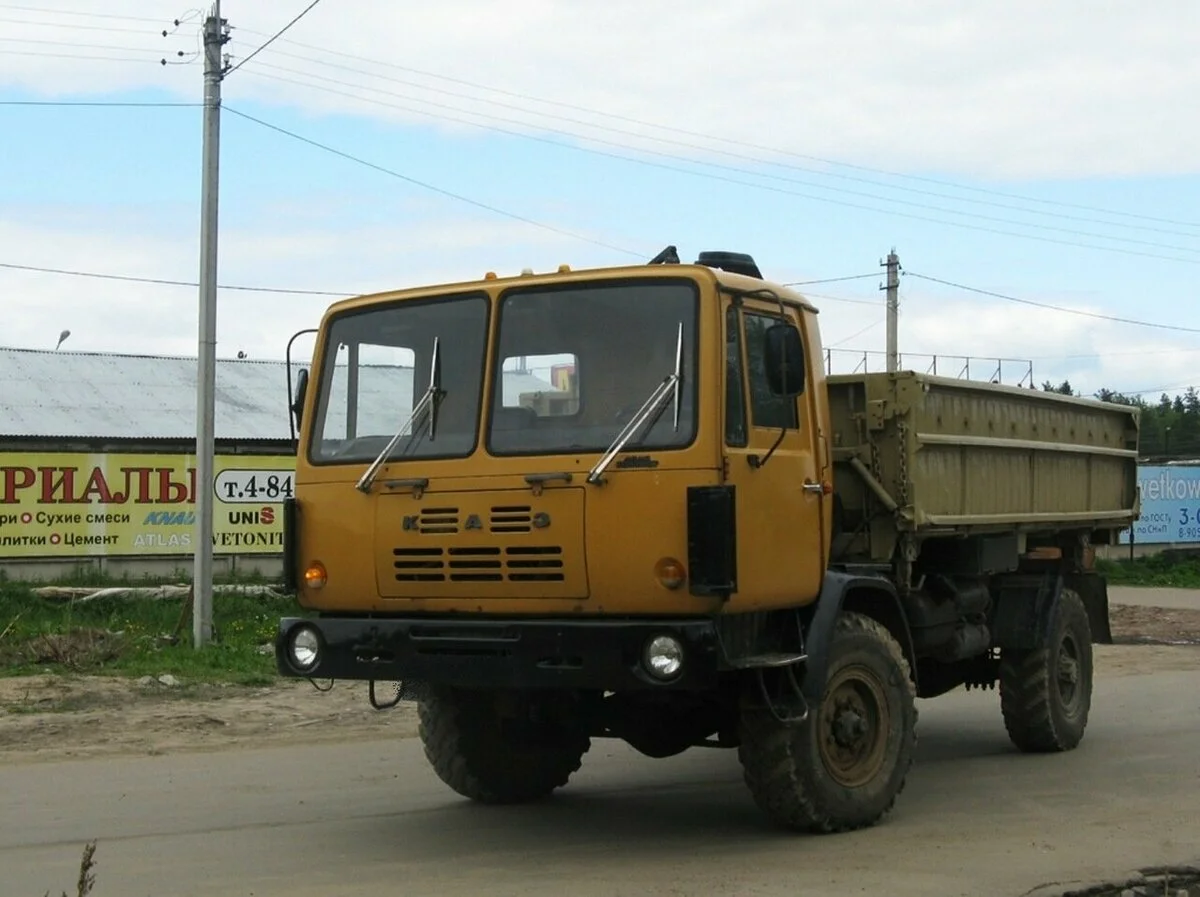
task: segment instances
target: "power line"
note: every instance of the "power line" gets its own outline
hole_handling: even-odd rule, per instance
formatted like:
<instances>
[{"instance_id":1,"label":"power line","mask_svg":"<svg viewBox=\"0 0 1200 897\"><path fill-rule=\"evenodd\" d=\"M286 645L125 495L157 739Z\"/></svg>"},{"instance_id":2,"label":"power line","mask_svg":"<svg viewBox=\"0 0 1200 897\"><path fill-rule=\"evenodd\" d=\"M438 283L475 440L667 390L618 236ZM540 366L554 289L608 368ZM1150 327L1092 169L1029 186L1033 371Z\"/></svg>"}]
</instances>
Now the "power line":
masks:
<instances>
[{"instance_id":1,"label":"power line","mask_svg":"<svg viewBox=\"0 0 1200 897\"><path fill-rule=\"evenodd\" d=\"M1 262L0 268L35 273L39 273L169 286L190 287L197 287L199 282L116 274ZM364 291L332 291L305 289L265 287L228 284L220 284L219 289L234 291L317 296L343 298L361 294ZM878 303L842 297L808 293L807 295L834 301L876 306Z\"/></svg>"},{"instance_id":2,"label":"power line","mask_svg":"<svg viewBox=\"0 0 1200 897\"><path fill-rule=\"evenodd\" d=\"M876 278L880 276L878 272L871 273L831 278L790 282L782 284L784 286L797 286L814 284L820 284L872 278Z\"/></svg>"},{"instance_id":3,"label":"power line","mask_svg":"<svg viewBox=\"0 0 1200 897\"><path fill-rule=\"evenodd\" d=\"M63 47L93 50L101 50L119 52L148 52L161 54L161 50L144 47L127 47L104 44L81 43L77 42L41 39L0 37L0 42L24 45L30 44L34 45Z\"/></svg>"},{"instance_id":4,"label":"power line","mask_svg":"<svg viewBox=\"0 0 1200 897\"><path fill-rule=\"evenodd\" d=\"M203 103L177 102L145 102L95 101L41 101L19 100L0 100L0 106L58 107L87 107L120 108L191 108L203 106Z\"/></svg>"},{"instance_id":5,"label":"power line","mask_svg":"<svg viewBox=\"0 0 1200 897\"><path fill-rule=\"evenodd\" d=\"M159 23L161 19L105 13L81 12L50 8L43 6L36 7L10 4L0 4L0 9L5 9L46 14L52 14L92 18Z\"/></svg>"},{"instance_id":6,"label":"power line","mask_svg":"<svg viewBox=\"0 0 1200 897\"><path fill-rule=\"evenodd\" d=\"M160 64L158 59L153 60L142 58L106 56L99 56L71 53L62 53L38 51L27 51L0 49L0 56L16 56L69 59L79 61L106 61L128 63L137 63L144 64L151 63L156 65Z\"/></svg>"},{"instance_id":7,"label":"power line","mask_svg":"<svg viewBox=\"0 0 1200 897\"><path fill-rule=\"evenodd\" d=\"M81 30L86 30L92 32L98 32L132 34L148 34L147 29L98 25L90 22L85 23L39 21L24 19L14 19L6 17L0 17L0 23L15 25L26 25L36 28L57 28Z\"/></svg>"},{"instance_id":8,"label":"power line","mask_svg":"<svg viewBox=\"0 0 1200 897\"><path fill-rule=\"evenodd\" d=\"M231 74L248 62L269 46L286 32L318 4L321 0L311 0L311 2L298 14L282 28L271 36L248 56L236 65L232 67L226 75Z\"/></svg>"},{"instance_id":9,"label":"power line","mask_svg":"<svg viewBox=\"0 0 1200 897\"><path fill-rule=\"evenodd\" d=\"M85 271L0 262L0 268L37 273L41 273L158 285L186 287L199 287L199 282ZM232 291L337 297L344 298L355 294L352 292L340 292L317 290L278 288L223 284L218 288Z\"/></svg>"},{"instance_id":10,"label":"power line","mask_svg":"<svg viewBox=\"0 0 1200 897\"><path fill-rule=\"evenodd\" d=\"M1020 359L1003 359L1014 361L1065 361L1103 359L1119 357L1129 357L1173 355L1188 355L1200 353L1200 346L1195 348L1147 349L1131 351L1059 354L1047 355L1033 355ZM850 351L858 353L885 354L882 350L850 349L839 349L837 351ZM861 301L837 297L820 297L836 301L849 302ZM862 304L877 305L878 303L862 301ZM904 353L910 355L915 353Z\"/></svg>"},{"instance_id":11,"label":"power line","mask_svg":"<svg viewBox=\"0 0 1200 897\"><path fill-rule=\"evenodd\" d=\"M581 234L538 221L468 197L406 175L394 170L363 159L270 123L225 105L225 111L291 138L405 182L473 206L544 230L575 239L630 256L644 258L645 254L585 236Z\"/></svg>"},{"instance_id":12,"label":"power line","mask_svg":"<svg viewBox=\"0 0 1200 897\"><path fill-rule=\"evenodd\" d=\"M137 53L152 53L158 56L161 64L167 64L163 58L161 48L147 47L123 46L41 38L13 37L0 37L0 43L18 44L22 46L35 45L41 47L57 47L106 52ZM79 25L62 23L36 23L25 22L20 24L27 24L36 27L47 24L53 27L65 27L92 30L120 31L130 33L150 33L129 29L107 29L89 24ZM49 52L15 51L0 49L0 53L15 55L40 56L52 56L57 55ZM91 58L108 60L113 57L89 57L82 54L60 54L62 58L84 59ZM190 54L178 50L177 55L182 57ZM167 37L167 32L163 31L156 38Z\"/></svg>"},{"instance_id":13,"label":"power line","mask_svg":"<svg viewBox=\"0 0 1200 897\"><path fill-rule=\"evenodd\" d=\"M1151 322L1083 310L1064 307L1042 302L1015 297L987 290L972 287L906 270L904 275L940 284L957 289L1001 299L1012 302L1085 317L1125 324L1188 333L1200 333L1200 328L1193 328L1180 325L1174 325Z\"/></svg>"},{"instance_id":14,"label":"power line","mask_svg":"<svg viewBox=\"0 0 1200 897\"><path fill-rule=\"evenodd\" d=\"M1200 229L1200 223L1184 221L1029 196L854 164L656 123L575 104L548 99L437 73L332 50L292 40L283 40L285 44L382 67L389 68L537 103L580 111L585 113L703 139L845 168L944 186L952 189L1009 198L1040 205L1081 210L1115 216ZM1090 221L1095 219L1031 209L967 197L954 197L941 193L896 185L882 185L876 180L855 177L834 172L820 171L768 160L755 160L769 164L813 172L821 175L883 186L897 190L954 199L960 201L995 206L1073 220ZM285 53L275 48L275 53L309 61L330 67L336 67L402 83L409 83L315 59ZM1159 229L1109 222L1113 226L1153 230ZM665 142L660 138L639 134L643 138ZM532 114L553 117L530 110L522 110ZM495 103L481 98L472 98L479 102ZM710 148L700 148L710 152L721 152ZM427 90L438 90L424 85Z\"/></svg>"},{"instance_id":15,"label":"power line","mask_svg":"<svg viewBox=\"0 0 1200 897\"><path fill-rule=\"evenodd\" d=\"M1039 361L1051 360L1056 361L1083 360L1118 357L1137 357L1151 355L1157 356L1164 355L1183 355L1200 353L1200 347L1195 348L1153 349L1146 349L1135 351L1083 353L1053 355L1031 356L1030 360Z\"/></svg>"},{"instance_id":16,"label":"power line","mask_svg":"<svg viewBox=\"0 0 1200 897\"><path fill-rule=\"evenodd\" d=\"M251 72L255 76L347 97L363 102L509 135L613 159L808 200L958 228L1041 242L1200 265L1200 257L1195 259L1024 233L977 224L955 221L827 197L721 175L563 142L542 136L480 123L346 92L315 83L299 81L261 72L255 69ZM464 109L432 101L408 97L377 88L351 85L372 92L395 96L481 118L504 121L523 127L533 127L579 139L677 160L679 156L648 149L632 148L625 144ZM1132 239L1009 220L905 202L910 206L934 209L956 215L984 220L995 220L1021 227L1066 231L1118 242L1144 244L1148 242ZM697 164L793 183L808 183L780 176L756 173L718 163L698 161ZM884 202L901 203L905 201L813 184L818 189L869 196ZM1188 247L1166 246L1188 252L1200 252Z\"/></svg>"},{"instance_id":17,"label":"power line","mask_svg":"<svg viewBox=\"0 0 1200 897\"><path fill-rule=\"evenodd\" d=\"M844 303L879 307L880 302L872 300L858 299L805 291L804 295L810 298L814 298Z\"/></svg>"},{"instance_id":18,"label":"power line","mask_svg":"<svg viewBox=\"0 0 1200 897\"><path fill-rule=\"evenodd\" d=\"M825 347L831 350L836 349L848 342L853 340L884 323L883 318L870 324L849 336L843 339L834 342Z\"/></svg>"},{"instance_id":19,"label":"power line","mask_svg":"<svg viewBox=\"0 0 1200 897\"><path fill-rule=\"evenodd\" d=\"M321 79L320 85L303 82L288 82L336 93L326 85L333 84L378 93L451 111L539 130L670 159L690 162L715 168L823 190L952 215L1022 227L1186 252L1200 252L1200 249L1070 228L1055 225L1021 221L897 198L780 175L749 170L740 167L697 159L683 159L679 155L630 145L558 128L481 113L455 106L369 86L330 78L312 73L259 62L259 67L301 76ZM526 114L545 117L571 124L655 142L671 144L706 153L711 153L751 162L820 174L808 168L765 160L744 154L727 152L689 142L656 137L625 129L598 125L575 118L546 114L511 104L482 99L458 92L445 90L400 79L390 78L361 70L315 60L305 60L420 89L513 110ZM1200 235L1157 228L1133 227L1193 238ZM1056 216L1076 220L1083 220L1108 226L1129 227L1118 223L1100 222L1075 216ZM1003 206L1026 213L1047 214L1012 206ZM892 189L891 185L880 185L866 179L853 178L888 189ZM277 54L301 59L305 58L275 50ZM514 136L532 139L530 134L518 133ZM575 145L549 142L577 150ZM955 201L961 201L960 197L948 197ZM931 191L917 191L927 194Z\"/></svg>"},{"instance_id":20,"label":"power line","mask_svg":"<svg viewBox=\"0 0 1200 897\"><path fill-rule=\"evenodd\" d=\"M1194 383L1187 383L1165 386L1156 387L1147 389L1130 391L1122 390L1118 391L1114 389L1112 392L1118 395L1125 396L1140 396L1152 393L1167 393L1176 390L1188 389L1192 387ZM1092 395L1098 395L1098 392Z\"/></svg>"}]
</instances>

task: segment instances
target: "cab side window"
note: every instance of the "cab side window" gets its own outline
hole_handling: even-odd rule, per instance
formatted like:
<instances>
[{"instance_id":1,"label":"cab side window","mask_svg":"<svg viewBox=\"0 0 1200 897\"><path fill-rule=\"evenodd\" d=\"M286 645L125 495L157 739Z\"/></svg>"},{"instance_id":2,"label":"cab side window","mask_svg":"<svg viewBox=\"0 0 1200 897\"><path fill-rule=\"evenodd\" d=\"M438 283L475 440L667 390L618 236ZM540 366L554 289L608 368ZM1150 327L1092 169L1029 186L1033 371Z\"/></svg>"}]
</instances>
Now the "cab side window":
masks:
<instances>
[{"instance_id":1,"label":"cab side window","mask_svg":"<svg viewBox=\"0 0 1200 897\"><path fill-rule=\"evenodd\" d=\"M752 421L755 427L779 429L798 429L798 418L795 398L775 395L771 392L766 374L764 347L765 330L779 321L777 317L747 311L744 316L744 325L747 351Z\"/></svg>"},{"instance_id":2,"label":"cab side window","mask_svg":"<svg viewBox=\"0 0 1200 897\"><path fill-rule=\"evenodd\" d=\"M742 364L741 339L737 309L731 305L727 309L725 319L725 335L726 339L725 360L726 375L725 424L725 440L727 445L733 447L744 447L748 445L744 382Z\"/></svg>"}]
</instances>

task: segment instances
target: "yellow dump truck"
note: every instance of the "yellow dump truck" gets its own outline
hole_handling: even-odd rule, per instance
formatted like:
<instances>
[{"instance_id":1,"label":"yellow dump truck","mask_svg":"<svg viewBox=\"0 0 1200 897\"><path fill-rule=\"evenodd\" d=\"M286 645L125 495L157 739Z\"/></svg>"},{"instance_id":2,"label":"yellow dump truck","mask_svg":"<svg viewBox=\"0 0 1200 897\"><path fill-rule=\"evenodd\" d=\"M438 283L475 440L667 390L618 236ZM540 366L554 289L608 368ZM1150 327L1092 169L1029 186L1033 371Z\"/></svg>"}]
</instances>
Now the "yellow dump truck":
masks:
<instances>
[{"instance_id":1,"label":"yellow dump truck","mask_svg":"<svg viewBox=\"0 0 1200 897\"><path fill-rule=\"evenodd\" d=\"M415 699L428 761L451 789L478 802L511 803L542 798L569 781L595 737L619 738L651 757L669 757L696 745L737 748L752 797L770 818L788 828L829 833L872 825L893 807L914 758L918 697L999 684L1001 715L1012 742L1024 752L1063 751L1078 745L1090 714L1093 642L1110 640L1106 583L1093 569L1093 544L1110 543L1137 518L1137 410L1026 389L911 373L826 376L817 309L799 293L764 279L751 256L708 252L689 265L669 251L643 266L498 277L366 296L335 303L320 322L311 367L299 372L290 404L297 428L296 493L285 505L285 568L304 612L279 622L277 668L285 676L366 681L375 706Z\"/></svg>"}]
</instances>

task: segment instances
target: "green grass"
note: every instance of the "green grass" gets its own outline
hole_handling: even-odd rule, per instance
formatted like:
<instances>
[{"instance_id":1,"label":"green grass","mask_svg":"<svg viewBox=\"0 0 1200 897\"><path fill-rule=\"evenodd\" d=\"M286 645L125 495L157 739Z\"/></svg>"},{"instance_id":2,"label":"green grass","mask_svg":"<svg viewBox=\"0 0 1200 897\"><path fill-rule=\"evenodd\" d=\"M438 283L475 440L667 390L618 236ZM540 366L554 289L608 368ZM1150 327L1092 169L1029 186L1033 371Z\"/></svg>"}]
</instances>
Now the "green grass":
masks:
<instances>
[{"instance_id":1,"label":"green grass","mask_svg":"<svg viewBox=\"0 0 1200 897\"><path fill-rule=\"evenodd\" d=\"M214 596L214 644L197 651L192 645L189 599L138 599L104 598L84 603L76 601L52 601L38 597L30 584L0 582L0 676L26 675L40 672L85 673L137 677L171 674L185 682L229 682L246 685L268 684L276 679L273 655L259 649L272 643L279 617L301 612L291 596L220 594ZM140 581L121 585L152 584Z\"/></svg>"},{"instance_id":2,"label":"green grass","mask_svg":"<svg viewBox=\"0 0 1200 897\"><path fill-rule=\"evenodd\" d=\"M140 587L145 586L190 584L193 570L180 568L170 575L153 575L131 576L127 573L120 576L114 576L102 573L90 567L82 566L56 577L52 582L48 581L35 584L71 587ZM215 574L212 581L217 585L269 585L275 581L256 572ZM0 586L10 582L5 571L0 570Z\"/></svg>"},{"instance_id":3,"label":"green grass","mask_svg":"<svg viewBox=\"0 0 1200 897\"><path fill-rule=\"evenodd\" d=\"M1200 588L1200 557L1176 552L1165 552L1157 555L1143 557L1132 560L1097 560L1097 569L1106 576L1110 584L1147 587Z\"/></svg>"}]
</instances>

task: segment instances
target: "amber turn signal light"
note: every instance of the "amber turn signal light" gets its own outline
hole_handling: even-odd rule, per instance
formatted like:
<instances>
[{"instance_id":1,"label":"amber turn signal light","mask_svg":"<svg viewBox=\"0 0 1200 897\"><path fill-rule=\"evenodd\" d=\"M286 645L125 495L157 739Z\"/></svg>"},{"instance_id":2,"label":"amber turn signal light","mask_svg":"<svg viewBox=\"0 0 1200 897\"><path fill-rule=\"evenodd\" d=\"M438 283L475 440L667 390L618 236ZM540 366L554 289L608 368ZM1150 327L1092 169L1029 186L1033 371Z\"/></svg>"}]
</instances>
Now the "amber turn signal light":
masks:
<instances>
[{"instance_id":1,"label":"amber turn signal light","mask_svg":"<svg viewBox=\"0 0 1200 897\"><path fill-rule=\"evenodd\" d=\"M655 564L655 575L660 584L671 591L680 588L686 580L686 572L682 563L673 558L662 558Z\"/></svg>"},{"instance_id":2,"label":"amber turn signal light","mask_svg":"<svg viewBox=\"0 0 1200 897\"><path fill-rule=\"evenodd\" d=\"M312 589L319 589L325 586L327 582L327 573L323 565L319 562L313 562L304 572L304 579L306 586Z\"/></svg>"}]
</instances>

